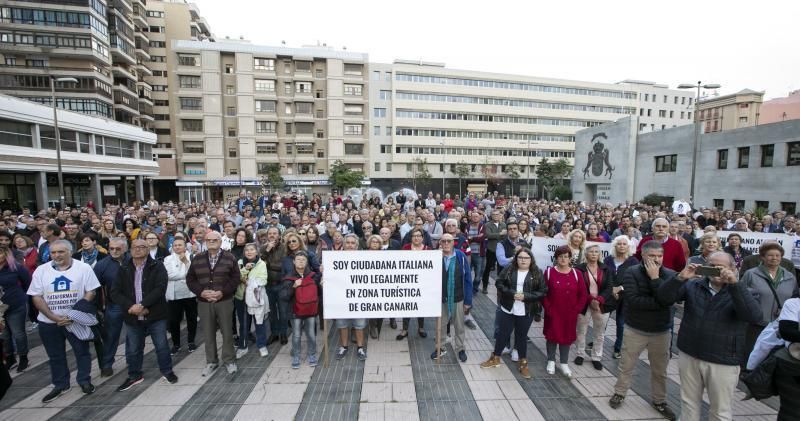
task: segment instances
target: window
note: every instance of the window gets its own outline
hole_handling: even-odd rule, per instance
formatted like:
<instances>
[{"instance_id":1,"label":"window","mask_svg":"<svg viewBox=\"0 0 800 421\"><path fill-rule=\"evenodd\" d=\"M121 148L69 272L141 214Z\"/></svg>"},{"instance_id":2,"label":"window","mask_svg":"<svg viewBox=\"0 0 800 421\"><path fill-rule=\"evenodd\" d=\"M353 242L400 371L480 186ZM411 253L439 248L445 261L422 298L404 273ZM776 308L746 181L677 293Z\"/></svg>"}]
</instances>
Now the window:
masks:
<instances>
[{"instance_id":1,"label":"window","mask_svg":"<svg viewBox=\"0 0 800 421\"><path fill-rule=\"evenodd\" d=\"M229 175L238 175L238 169L234 168L230 168L229 171Z\"/></svg>"},{"instance_id":2,"label":"window","mask_svg":"<svg viewBox=\"0 0 800 421\"><path fill-rule=\"evenodd\" d=\"M364 145L362 144L349 144L345 143L344 148L345 155L363 155L364 149Z\"/></svg>"},{"instance_id":3,"label":"window","mask_svg":"<svg viewBox=\"0 0 800 421\"><path fill-rule=\"evenodd\" d=\"M254 58L254 68L258 70L275 71L275 60L266 58Z\"/></svg>"},{"instance_id":4,"label":"window","mask_svg":"<svg viewBox=\"0 0 800 421\"><path fill-rule=\"evenodd\" d=\"M727 169L728 161L728 151L727 149L717 150L717 168L720 169Z\"/></svg>"},{"instance_id":5,"label":"window","mask_svg":"<svg viewBox=\"0 0 800 421\"><path fill-rule=\"evenodd\" d=\"M292 70L292 64L291 60L283 60L283 69L285 74L291 74Z\"/></svg>"},{"instance_id":6,"label":"window","mask_svg":"<svg viewBox=\"0 0 800 421\"><path fill-rule=\"evenodd\" d=\"M650 117L652 116L652 109L648 109L647 112L647 116Z\"/></svg>"},{"instance_id":7,"label":"window","mask_svg":"<svg viewBox=\"0 0 800 421\"><path fill-rule=\"evenodd\" d=\"M32 136L32 125L22 122L7 120L0 120L0 144L6 145L33 147ZM55 142L53 141L54 148L55 150Z\"/></svg>"},{"instance_id":8,"label":"window","mask_svg":"<svg viewBox=\"0 0 800 421\"><path fill-rule=\"evenodd\" d=\"M314 164L306 163L302 163L297 165L298 167L298 173L301 174L313 174L314 172Z\"/></svg>"},{"instance_id":9,"label":"window","mask_svg":"<svg viewBox=\"0 0 800 421\"><path fill-rule=\"evenodd\" d=\"M363 105L359 104L345 104L344 107L344 113L345 115L354 116L363 116Z\"/></svg>"},{"instance_id":10,"label":"window","mask_svg":"<svg viewBox=\"0 0 800 421\"><path fill-rule=\"evenodd\" d=\"M380 152L386 154L390 154L391 152L391 145L380 145Z\"/></svg>"},{"instance_id":11,"label":"window","mask_svg":"<svg viewBox=\"0 0 800 421\"><path fill-rule=\"evenodd\" d=\"M291 144L287 144L285 147L287 156L288 155L293 155L293 145Z\"/></svg>"},{"instance_id":12,"label":"window","mask_svg":"<svg viewBox=\"0 0 800 421\"><path fill-rule=\"evenodd\" d=\"M184 163L184 175L206 175L205 163Z\"/></svg>"},{"instance_id":13,"label":"window","mask_svg":"<svg viewBox=\"0 0 800 421\"><path fill-rule=\"evenodd\" d=\"M295 103L295 114L311 115L312 113L312 108L313 104L311 103L302 102L299 102Z\"/></svg>"},{"instance_id":14,"label":"window","mask_svg":"<svg viewBox=\"0 0 800 421\"><path fill-rule=\"evenodd\" d=\"M672 111L669 111L669 118L674 118L674 111L670 110Z\"/></svg>"},{"instance_id":15,"label":"window","mask_svg":"<svg viewBox=\"0 0 800 421\"><path fill-rule=\"evenodd\" d=\"M166 47L166 43L163 41L149 41L149 47L154 48L164 48Z\"/></svg>"},{"instance_id":16,"label":"window","mask_svg":"<svg viewBox=\"0 0 800 421\"><path fill-rule=\"evenodd\" d=\"M363 87L362 85L350 84L345 84L344 87L344 95L355 96L362 96L362 91Z\"/></svg>"},{"instance_id":17,"label":"window","mask_svg":"<svg viewBox=\"0 0 800 421\"><path fill-rule=\"evenodd\" d=\"M256 133L261 134L276 134L277 124L278 123L270 121L256 121Z\"/></svg>"},{"instance_id":18,"label":"window","mask_svg":"<svg viewBox=\"0 0 800 421\"><path fill-rule=\"evenodd\" d=\"M392 170L392 163L386 163L386 170L387 172L391 172Z\"/></svg>"},{"instance_id":19,"label":"window","mask_svg":"<svg viewBox=\"0 0 800 421\"><path fill-rule=\"evenodd\" d=\"M392 126L387 126L386 129L385 135L387 136L391 136L392 132Z\"/></svg>"},{"instance_id":20,"label":"window","mask_svg":"<svg viewBox=\"0 0 800 421\"><path fill-rule=\"evenodd\" d=\"M233 85L226 85L226 94L229 95L235 95L236 91L235 90L235 86Z\"/></svg>"},{"instance_id":21,"label":"window","mask_svg":"<svg viewBox=\"0 0 800 421\"><path fill-rule=\"evenodd\" d=\"M236 129L234 128L228 128L228 137L236 137Z\"/></svg>"},{"instance_id":22,"label":"window","mask_svg":"<svg viewBox=\"0 0 800 421\"><path fill-rule=\"evenodd\" d=\"M300 154L309 155L313 154L313 144L296 144L296 150L297 154Z\"/></svg>"},{"instance_id":23,"label":"window","mask_svg":"<svg viewBox=\"0 0 800 421\"><path fill-rule=\"evenodd\" d=\"M323 149L317 149L317 158L324 158L325 154Z\"/></svg>"},{"instance_id":24,"label":"window","mask_svg":"<svg viewBox=\"0 0 800 421\"><path fill-rule=\"evenodd\" d=\"M285 123L285 134L288 135L292 134L293 132L293 124L291 123Z\"/></svg>"},{"instance_id":25,"label":"window","mask_svg":"<svg viewBox=\"0 0 800 421\"><path fill-rule=\"evenodd\" d=\"M716 209L720 210L724 209L724 199L713 199L713 204Z\"/></svg>"},{"instance_id":26,"label":"window","mask_svg":"<svg viewBox=\"0 0 800 421\"><path fill-rule=\"evenodd\" d=\"M380 162L375 162L374 165L374 171L378 172L381 171L381 167Z\"/></svg>"},{"instance_id":27,"label":"window","mask_svg":"<svg viewBox=\"0 0 800 421\"><path fill-rule=\"evenodd\" d=\"M380 71L372 71L372 80L380 80Z\"/></svg>"},{"instance_id":28,"label":"window","mask_svg":"<svg viewBox=\"0 0 800 421\"><path fill-rule=\"evenodd\" d=\"M667 114L666 115L666 110L659 110L659 117L665 118Z\"/></svg>"},{"instance_id":29,"label":"window","mask_svg":"<svg viewBox=\"0 0 800 421\"><path fill-rule=\"evenodd\" d=\"M773 167L774 151L774 145L761 145L761 167Z\"/></svg>"},{"instance_id":30,"label":"window","mask_svg":"<svg viewBox=\"0 0 800 421\"><path fill-rule=\"evenodd\" d=\"M743 103L738 106L743 109L749 108L749 103Z\"/></svg>"},{"instance_id":31,"label":"window","mask_svg":"<svg viewBox=\"0 0 800 421\"><path fill-rule=\"evenodd\" d=\"M316 133L316 138L319 139L324 139L325 135L324 134L324 130L317 130Z\"/></svg>"},{"instance_id":32,"label":"window","mask_svg":"<svg viewBox=\"0 0 800 421\"><path fill-rule=\"evenodd\" d=\"M312 91L312 83L310 82L295 82L295 92L297 93L301 93L310 94Z\"/></svg>"},{"instance_id":33,"label":"window","mask_svg":"<svg viewBox=\"0 0 800 421\"><path fill-rule=\"evenodd\" d=\"M273 167L278 164L268 163L263 163L259 162L258 164L257 162L257 172L262 175L264 174L268 174L273 168Z\"/></svg>"},{"instance_id":34,"label":"window","mask_svg":"<svg viewBox=\"0 0 800 421\"><path fill-rule=\"evenodd\" d=\"M285 82L284 85L284 93L287 95L291 95L293 92L292 83L290 82Z\"/></svg>"},{"instance_id":35,"label":"window","mask_svg":"<svg viewBox=\"0 0 800 421\"><path fill-rule=\"evenodd\" d=\"M180 75L179 78L179 83L181 88L200 88L201 80L200 76L194 76Z\"/></svg>"},{"instance_id":36,"label":"window","mask_svg":"<svg viewBox=\"0 0 800 421\"><path fill-rule=\"evenodd\" d=\"M796 213L796 202L781 202L780 204L783 211L790 215L792 215Z\"/></svg>"},{"instance_id":37,"label":"window","mask_svg":"<svg viewBox=\"0 0 800 421\"><path fill-rule=\"evenodd\" d=\"M666 155L664 156L659 156L655 157L656 165L655 172L675 172L677 167L677 155Z\"/></svg>"},{"instance_id":38,"label":"window","mask_svg":"<svg viewBox=\"0 0 800 421\"><path fill-rule=\"evenodd\" d=\"M298 72L311 72L312 64L312 62L308 61L295 61L295 70Z\"/></svg>"},{"instance_id":39,"label":"window","mask_svg":"<svg viewBox=\"0 0 800 421\"><path fill-rule=\"evenodd\" d=\"M295 122L295 130L296 134L301 135L312 135L314 132L314 123L308 122Z\"/></svg>"},{"instance_id":40,"label":"window","mask_svg":"<svg viewBox=\"0 0 800 421\"><path fill-rule=\"evenodd\" d=\"M800 165L800 142L788 142L787 145L787 166L796 166Z\"/></svg>"},{"instance_id":41,"label":"window","mask_svg":"<svg viewBox=\"0 0 800 421\"><path fill-rule=\"evenodd\" d=\"M202 98L180 97L180 108L183 110L202 110Z\"/></svg>"},{"instance_id":42,"label":"window","mask_svg":"<svg viewBox=\"0 0 800 421\"><path fill-rule=\"evenodd\" d=\"M199 66L199 60L200 56L198 55L178 54L178 59L179 65L184 66Z\"/></svg>"},{"instance_id":43,"label":"window","mask_svg":"<svg viewBox=\"0 0 800 421\"><path fill-rule=\"evenodd\" d=\"M234 73L234 69L233 64L225 64L225 73L228 74L232 74Z\"/></svg>"},{"instance_id":44,"label":"window","mask_svg":"<svg viewBox=\"0 0 800 421\"><path fill-rule=\"evenodd\" d=\"M386 116L386 108L374 108L374 117L379 118L385 118Z\"/></svg>"},{"instance_id":45,"label":"window","mask_svg":"<svg viewBox=\"0 0 800 421\"><path fill-rule=\"evenodd\" d=\"M293 111L292 110L292 104L290 103L285 103L284 112L287 115L291 115Z\"/></svg>"},{"instance_id":46,"label":"window","mask_svg":"<svg viewBox=\"0 0 800 421\"><path fill-rule=\"evenodd\" d=\"M363 133L363 125L357 124L345 124L344 127L344 134L347 135L352 135L361 136Z\"/></svg>"},{"instance_id":47,"label":"window","mask_svg":"<svg viewBox=\"0 0 800 421\"><path fill-rule=\"evenodd\" d=\"M755 207L756 209L760 209L769 210L769 201L755 201Z\"/></svg>"},{"instance_id":48,"label":"window","mask_svg":"<svg viewBox=\"0 0 800 421\"><path fill-rule=\"evenodd\" d=\"M192 132L203 132L203 120L199 119L181 119L182 126L182 130Z\"/></svg>"},{"instance_id":49,"label":"window","mask_svg":"<svg viewBox=\"0 0 800 421\"><path fill-rule=\"evenodd\" d=\"M255 92L275 92L275 81L273 80L255 79Z\"/></svg>"},{"instance_id":50,"label":"window","mask_svg":"<svg viewBox=\"0 0 800 421\"><path fill-rule=\"evenodd\" d=\"M365 67L361 64L345 64L344 67L344 73L345 75L356 76L362 76L363 74L363 67Z\"/></svg>"},{"instance_id":51,"label":"window","mask_svg":"<svg viewBox=\"0 0 800 421\"><path fill-rule=\"evenodd\" d=\"M374 126L373 129L373 135L377 135L376 136L381 134L381 127L379 126Z\"/></svg>"},{"instance_id":52,"label":"window","mask_svg":"<svg viewBox=\"0 0 800 421\"><path fill-rule=\"evenodd\" d=\"M276 113L276 101L260 100L255 100L255 112L263 112Z\"/></svg>"},{"instance_id":53,"label":"window","mask_svg":"<svg viewBox=\"0 0 800 421\"><path fill-rule=\"evenodd\" d=\"M228 151L228 157L231 158L236 158L237 156L237 152L236 148L229 148Z\"/></svg>"},{"instance_id":54,"label":"window","mask_svg":"<svg viewBox=\"0 0 800 421\"><path fill-rule=\"evenodd\" d=\"M236 107L232 106L228 106L227 108L226 106L226 115L229 116L236 116Z\"/></svg>"},{"instance_id":55,"label":"window","mask_svg":"<svg viewBox=\"0 0 800 421\"><path fill-rule=\"evenodd\" d=\"M748 117L746 116L741 116L743 117L739 117L739 124L742 125L746 125L748 121Z\"/></svg>"},{"instance_id":56,"label":"window","mask_svg":"<svg viewBox=\"0 0 800 421\"><path fill-rule=\"evenodd\" d=\"M748 168L749 166L749 158L750 148L748 147L740 147L742 148L738 148L738 168Z\"/></svg>"},{"instance_id":57,"label":"window","mask_svg":"<svg viewBox=\"0 0 800 421\"><path fill-rule=\"evenodd\" d=\"M649 97L650 95L646 93L644 95L644 101L649 101Z\"/></svg>"},{"instance_id":58,"label":"window","mask_svg":"<svg viewBox=\"0 0 800 421\"><path fill-rule=\"evenodd\" d=\"M391 71L387 71L385 75L385 81L391 81L392 79L392 73Z\"/></svg>"},{"instance_id":59,"label":"window","mask_svg":"<svg viewBox=\"0 0 800 421\"><path fill-rule=\"evenodd\" d=\"M391 92L392 91L386 90L380 90L379 95L379 99L382 100L390 100L392 99Z\"/></svg>"},{"instance_id":60,"label":"window","mask_svg":"<svg viewBox=\"0 0 800 421\"><path fill-rule=\"evenodd\" d=\"M273 154L277 154L277 144L273 143L256 143L256 153L259 155Z\"/></svg>"},{"instance_id":61,"label":"window","mask_svg":"<svg viewBox=\"0 0 800 421\"><path fill-rule=\"evenodd\" d=\"M744 210L745 205L745 201L743 200L738 200L734 199L733 202L733 206L734 210Z\"/></svg>"}]
</instances>

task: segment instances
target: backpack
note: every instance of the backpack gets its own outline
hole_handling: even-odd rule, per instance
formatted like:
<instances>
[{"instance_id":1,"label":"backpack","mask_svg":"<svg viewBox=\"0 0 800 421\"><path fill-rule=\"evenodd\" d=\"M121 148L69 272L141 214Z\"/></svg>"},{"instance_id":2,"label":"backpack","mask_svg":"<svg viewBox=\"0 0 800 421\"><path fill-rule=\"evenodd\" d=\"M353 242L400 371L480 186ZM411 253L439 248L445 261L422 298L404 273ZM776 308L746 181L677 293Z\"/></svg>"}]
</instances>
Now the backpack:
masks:
<instances>
[{"instance_id":1,"label":"backpack","mask_svg":"<svg viewBox=\"0 0 800 421\"><path fill-rule=\"evenodd\" d=\"M318 288L315 282L311 276L302 277L302 284L294 290L295 300L293 306L293 311L296 317L301 318L317 316L318 312Z\"/></svg>"}]
</instances>

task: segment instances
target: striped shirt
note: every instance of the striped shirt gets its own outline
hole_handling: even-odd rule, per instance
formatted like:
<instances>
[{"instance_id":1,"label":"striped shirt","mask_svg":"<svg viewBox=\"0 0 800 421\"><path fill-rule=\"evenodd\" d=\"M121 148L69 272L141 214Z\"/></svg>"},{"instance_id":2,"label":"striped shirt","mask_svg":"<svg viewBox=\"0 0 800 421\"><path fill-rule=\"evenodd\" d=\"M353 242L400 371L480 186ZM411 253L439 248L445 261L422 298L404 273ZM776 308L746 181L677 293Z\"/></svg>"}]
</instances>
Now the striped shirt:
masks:
<instances>
[{"instance_id":1,"label":"striped shirt","mask_svg":"<svg viewBox=\"0 0 800 421\"><path fill-rule=\"evenodd\" d=\"M142 287L143 275L144 263L139 266L135 266L136 271L135 274L135 280L134 284L136 304L141 304L143 297ZM138 316L138 320L145 320L143 315Z\"/></svg>"}]
</instances>

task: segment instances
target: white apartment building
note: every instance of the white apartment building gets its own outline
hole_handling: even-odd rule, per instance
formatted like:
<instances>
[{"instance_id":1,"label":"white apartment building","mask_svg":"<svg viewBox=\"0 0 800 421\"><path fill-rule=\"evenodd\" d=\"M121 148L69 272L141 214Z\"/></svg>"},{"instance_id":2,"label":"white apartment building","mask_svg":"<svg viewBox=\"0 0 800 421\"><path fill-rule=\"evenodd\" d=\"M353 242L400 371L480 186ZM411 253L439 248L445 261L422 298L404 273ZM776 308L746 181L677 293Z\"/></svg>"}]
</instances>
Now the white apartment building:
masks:
<instances>
[{"instance_id":1,"label":"white apartment building","mask_svg":"<svg viewBox=\"0 0 800 421\"><path fill-rule=\"evenodd\" d=\"M169 91L170 104L177 172L175 180L180 190L180 200L225 200L236 195L243 187L259 195L261 177L277 164L286 185L295 190L329 192L329 166L340 160L354 170L368 174L369 166L369 94L368 58L366 54L321 47L292 48L261 46L242 41L201 42L197 41L173 41L172 47L173 60L178 64L169 76L178 80L177 88Z\"/></svg>"},{"instance_id":2,"label":"white apartment building","mask_svg":"<svg viewBox=\"0 0 800 421\"><path fill-rule=\"evenodd\" d=\"M617 84L638 92L638 109L637 113L639 123L638 128L638 133L649 133L692 123L695 106L695 90L687 90L669 89L667 85L659 84L654 82L633 80L628 79L617 83Z\"/></svg>"}]
</instances>

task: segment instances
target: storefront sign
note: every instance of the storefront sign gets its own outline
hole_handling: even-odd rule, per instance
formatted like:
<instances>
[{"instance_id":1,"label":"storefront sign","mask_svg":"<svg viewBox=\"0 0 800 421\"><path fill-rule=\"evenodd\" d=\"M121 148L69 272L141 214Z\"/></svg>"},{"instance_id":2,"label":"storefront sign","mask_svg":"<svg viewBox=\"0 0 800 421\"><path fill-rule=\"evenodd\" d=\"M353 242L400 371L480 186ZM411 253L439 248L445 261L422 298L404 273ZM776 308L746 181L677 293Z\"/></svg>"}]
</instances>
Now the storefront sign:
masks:
<instances>
[{"instance_id":1,"label":"storefront sign","mask_svg":"<svg viewBox=\"0 0 800 421\"><path fill-rule=\"evenodd\" d=\"M91 181L89 176L83 175L63 175L63 185L82 185L89 186ZM47 174L47 182L48 186L58 186L58 179L57 175Z\"/></svg>"}]
</instances>

